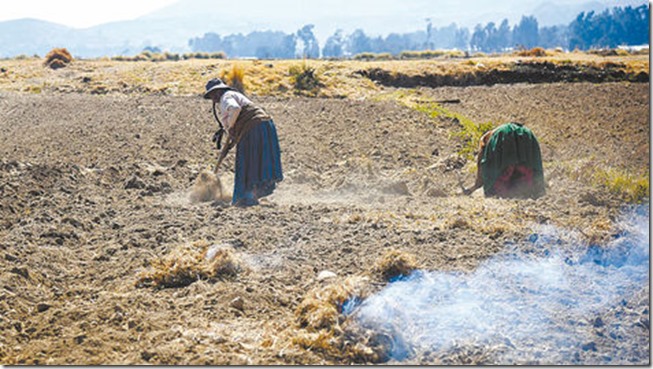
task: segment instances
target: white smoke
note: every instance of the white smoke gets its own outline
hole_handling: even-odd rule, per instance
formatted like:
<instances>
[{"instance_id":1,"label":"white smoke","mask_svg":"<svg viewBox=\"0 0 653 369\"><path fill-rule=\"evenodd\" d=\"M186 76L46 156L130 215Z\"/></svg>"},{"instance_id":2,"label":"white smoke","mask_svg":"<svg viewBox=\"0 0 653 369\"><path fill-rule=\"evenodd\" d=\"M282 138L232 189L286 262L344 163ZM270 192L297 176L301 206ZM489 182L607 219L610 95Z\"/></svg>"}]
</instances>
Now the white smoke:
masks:
<instances>
[{"instance_id":1,"label":"white smoke","mask_svg":"<svg viewBox=\"0 0 653 369\"><path fill-rule=\"evenodd\" d=\"M556 230L551 226L530 240L543 249L544 253L504 253L484 262L473 273L460 273L429 271L418 271L406 278L393 282L379 293L365 300L353 310L352 316L364 327L395 332L395 338L399 343L390 354L398 361L410 356L410 352L446 352L461 345L503 343L504 350L496 359L498 364L525 363L536 359L551 364L561 364L566 361L555 353L566 348L582 347L591 329L591 324L573 324L600 314L618 305L624 298L645 287L649 280L649 206L641 206L630 211L620 224L623 231L608 245L602 246L579 247L575 250L558 251Z\"/></svg>"}]
</instances>

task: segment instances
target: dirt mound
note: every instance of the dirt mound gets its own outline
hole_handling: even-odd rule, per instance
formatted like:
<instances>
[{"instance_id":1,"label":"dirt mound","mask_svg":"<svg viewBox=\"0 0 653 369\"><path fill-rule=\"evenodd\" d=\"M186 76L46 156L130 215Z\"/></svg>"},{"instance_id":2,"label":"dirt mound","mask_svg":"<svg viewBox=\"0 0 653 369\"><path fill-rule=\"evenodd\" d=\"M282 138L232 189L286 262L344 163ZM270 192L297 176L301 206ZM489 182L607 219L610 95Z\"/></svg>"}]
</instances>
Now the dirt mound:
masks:
<instances>
[{"instance_id":1,"label":"dirt mound","mask_svg":"<svg viewBox=\"0 0 653 369\"><path fill-rule=\"evenodd\" d=\"M476 71L453 74L434 74L408 75L401 73L397 73L377 68L356 71L356 74L368 78L385 86L409 88L424 86L429 87L456 86L460 87L471 86L503 84L526 83L587 82L596 83L628 81L632 82L649 83L649 74L644 72L635 73L626 71L623 64L606 62L598 66L591 65L585 66L580 66L572 64L562 64L550 62L527 61L513 63L505 70L480 68Z\"/></svg>"}]
</instances>

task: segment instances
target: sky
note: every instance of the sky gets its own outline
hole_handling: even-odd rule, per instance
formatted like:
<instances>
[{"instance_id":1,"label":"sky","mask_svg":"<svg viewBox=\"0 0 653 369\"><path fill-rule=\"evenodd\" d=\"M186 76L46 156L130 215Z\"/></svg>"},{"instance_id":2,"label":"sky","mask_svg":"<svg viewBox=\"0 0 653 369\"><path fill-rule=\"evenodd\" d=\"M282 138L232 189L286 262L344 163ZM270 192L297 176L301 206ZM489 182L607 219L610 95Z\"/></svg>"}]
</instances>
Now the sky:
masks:
<instances>
[{"instance_id":1,"label":"sky","mask_svg":"<svg viewBox=\"0 0 653 369\"><path fill-rule=\"evenodd\" d=\"M118 0L100 1L78 0L19 0L15 1L3 1L0 7L0 21L27 18L33 18L52 22L75 28L85 28L109 22L131 20L176 2L178 0ZM506 1L496 0L499 4L504 5L508 4L515 0ZM489 2L477 0L475 4L476 9L480 3L481 5ZM624 0L614 0L617 3ZM494 1L489 1L490 5Z\"/></svg>"},{"instance_id":2,"label":"sky","mask_svg":"<svg viewBox=\"0 0 653 369\"><path fill-rule=\"evenodd\" d=\"M36 18L76 28L85 28L109 22L135 19L152 11L167 6L177 0L118 0L100 1L78 0L19 0L3 2L0 6L0 21L25 18Z\"/></svg>"}]
</instances>

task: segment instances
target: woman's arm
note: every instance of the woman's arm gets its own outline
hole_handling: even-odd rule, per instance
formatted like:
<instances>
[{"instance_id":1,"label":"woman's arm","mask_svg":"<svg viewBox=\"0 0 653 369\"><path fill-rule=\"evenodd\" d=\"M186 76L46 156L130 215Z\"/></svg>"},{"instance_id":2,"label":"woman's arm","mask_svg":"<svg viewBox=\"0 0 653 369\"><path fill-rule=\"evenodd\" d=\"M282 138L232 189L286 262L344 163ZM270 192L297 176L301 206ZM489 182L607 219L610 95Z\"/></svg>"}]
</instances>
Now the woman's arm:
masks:
<instances>
[{"instance_id":1,"label":"woman's arm","mask_svg":"<svg viewBox=\"0 0 653 369\"><path fill-rule=\"evenodd\" d=\"M467 189L463 189L463 194L469 195L479 188L483 186L483 178L481 162L485 148L490 137L495 130L492 130L487 132L480 138L479 143L479 151L477 155L477 172L476 179L474 184L471 188Z\"/></svg>"},{"instance_id":2,"label":"woman's arm","mask_svg":"<svg viewBox=\"0 0 653 369\"><path fill-rule=\"evenodd\" d=\"M222 148L218 158L218 161L215 168L214 172L217 173L222 163L222 162L228 153L235 145L235 139L230 136L229 136L226 143Z\"/></svg>"},{"instance_id":3,"label":"woman's arm","mask_svg":"<svg viewBox=\"0 0 653 369\"><path fill-rule=\"evenodd\" d=\"M241 110L241 106L236 98L235 93L228 91L223 96L221 99L221 119L225 129L229 134L231 136L233 136L234 125L236 121Z\"/></svg>"}]
</instances>

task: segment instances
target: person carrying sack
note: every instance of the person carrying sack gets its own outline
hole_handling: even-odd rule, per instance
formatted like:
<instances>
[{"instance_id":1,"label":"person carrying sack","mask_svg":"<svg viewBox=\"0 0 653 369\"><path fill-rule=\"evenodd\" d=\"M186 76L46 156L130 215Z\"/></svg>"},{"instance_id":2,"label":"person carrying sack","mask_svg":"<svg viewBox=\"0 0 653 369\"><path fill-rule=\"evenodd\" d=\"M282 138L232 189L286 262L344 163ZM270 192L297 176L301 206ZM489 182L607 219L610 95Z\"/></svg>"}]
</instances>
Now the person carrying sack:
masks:
<instances>
[{"instance_id":1,"label":"person carrying sack","mask_svg":"<svg viewBox=\"0 0 653 369\"><path fill-rule=\"evenodd\" d=\"M220 127L213 138L220 152L218 166L232 148L236 145L235 175L232 205L243 207L259 204L259 199L273 193L277 183L283 180L283 176L280 155L280 150L276 128L272 119L262 108L256 105L247 97L226 84L217 77L208 81L203 98L212 100L214 115ZM222 135L227 133L227 143L222 147ZM219 113L216 112L216 105L219 105Z\"/></svg>"},{"instance_id":2,"label":"person carrying sack","mask_svg":"<svg viewBox=\"0 0 653 369\"><path fill-rule=\"evenodd\" d=\"M490 196L516 198L536 198L544 195L545 191L541 153L538 141L532 131L521 123L510 122L502 125L484 134L481 138L479 144L479 151L477 157L477 174L474 186L469 189L463 189L464 194L469 195L479 188L483 186L485 196Z\"/></svg>"}]
</instances>

